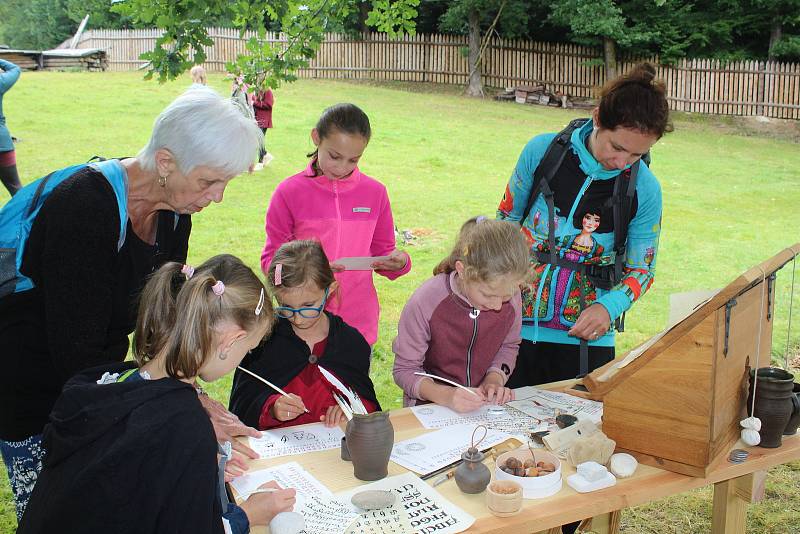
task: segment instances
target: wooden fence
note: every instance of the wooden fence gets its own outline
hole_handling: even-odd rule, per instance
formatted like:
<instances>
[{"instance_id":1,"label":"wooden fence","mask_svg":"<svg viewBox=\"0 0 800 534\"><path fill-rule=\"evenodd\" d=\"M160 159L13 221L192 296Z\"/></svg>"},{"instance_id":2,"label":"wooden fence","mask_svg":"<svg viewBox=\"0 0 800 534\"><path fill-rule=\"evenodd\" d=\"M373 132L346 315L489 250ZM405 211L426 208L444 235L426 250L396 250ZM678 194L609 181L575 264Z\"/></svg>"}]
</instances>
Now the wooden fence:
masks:
<instances>
[{"instance_id":1,"label":"wooden fence","mask_svg":"<svg viewBox=\"0 0 800 534\"><path fill-rule=\"evenodd\" d=\"M721 62L714 60L686 59L673 66L658 66L658 76L665 81L670 105L673 110L726 115L757 115L780 118L800 119L800 64L757 61ZM356 37L328 34L315 59L297 74L304 78L323 78L425 82L460 85L467 84L466 36L420 35L391 39L381 34L368 34ZM604 69L596 63L603 57L600 49L580 46L494 38L487 46L482 68L484 84L494 87L512 87L518 85L544 84L548 90L576 97L592 97L605 80ZM110 70L135 70L143 65L140 54L153 48L159 30L89 30L83 36L78 47L106 49ZM207 49L206 68L221 71L226 63L246 50L237 30L213 27L208 31L215 44ZM618 63L619 72L625 72L642 60L627 58ZM268 34L267 39L273 42L286 41L280 34ZM658 58L647 58L650 62L658 63Z\"/></svg>"}]
</instances>

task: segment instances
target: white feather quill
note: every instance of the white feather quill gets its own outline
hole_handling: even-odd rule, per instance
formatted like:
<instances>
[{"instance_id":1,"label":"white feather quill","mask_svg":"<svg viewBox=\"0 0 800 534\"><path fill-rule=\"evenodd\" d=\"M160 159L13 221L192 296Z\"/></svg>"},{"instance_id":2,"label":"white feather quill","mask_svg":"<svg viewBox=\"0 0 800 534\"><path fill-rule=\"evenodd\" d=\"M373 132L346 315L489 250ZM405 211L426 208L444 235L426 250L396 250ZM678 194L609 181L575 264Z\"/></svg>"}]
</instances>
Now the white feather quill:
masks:
<instances>
[{"instance_id":1,"label":"white feather quill","mask_svg":"<svg viewBox=\"0 0 800 534\"><path fill-rule=\"evenodd\" d=\"M346 386L337 378L331 373L321 366L318 365L318 368L326 380L334 387L340 391L347 400L353 413L356 414L366 415L367 411L357 394L351 389Z\"/></svg>"}]
</instances>

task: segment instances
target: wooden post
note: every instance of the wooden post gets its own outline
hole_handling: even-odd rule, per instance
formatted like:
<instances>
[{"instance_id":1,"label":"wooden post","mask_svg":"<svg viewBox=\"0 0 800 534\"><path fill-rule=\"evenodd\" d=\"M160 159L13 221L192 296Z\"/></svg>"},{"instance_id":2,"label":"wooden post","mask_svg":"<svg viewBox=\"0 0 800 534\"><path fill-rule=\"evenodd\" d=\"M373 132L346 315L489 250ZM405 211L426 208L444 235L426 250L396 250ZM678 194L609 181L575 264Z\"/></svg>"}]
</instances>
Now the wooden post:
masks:
<instances>
[{"instance_id":1,"label":"wooden post","mask_svg":"<svg viewBox=\"0 0 800 534\"><path fill-rule=\"evenodd\" d=\"M582 520L577 530L578 533L607 534L618 534L621 520L621 510L616 510L611 512Z\"/></svg>"},{"instance_id":2,"label":"wooden post","mask_svg":"<svg viewBox=\"0 0 800 534\"><path fill-rule=\"evenodd\" d=\"M751 502L758 502L764 497L764 485L767 474L763 471L758 471L740 477L716 483L714 487L712 518L712 534L744 534L746 526L746 516L747 504Z\"/></svg>"}]
</instances>

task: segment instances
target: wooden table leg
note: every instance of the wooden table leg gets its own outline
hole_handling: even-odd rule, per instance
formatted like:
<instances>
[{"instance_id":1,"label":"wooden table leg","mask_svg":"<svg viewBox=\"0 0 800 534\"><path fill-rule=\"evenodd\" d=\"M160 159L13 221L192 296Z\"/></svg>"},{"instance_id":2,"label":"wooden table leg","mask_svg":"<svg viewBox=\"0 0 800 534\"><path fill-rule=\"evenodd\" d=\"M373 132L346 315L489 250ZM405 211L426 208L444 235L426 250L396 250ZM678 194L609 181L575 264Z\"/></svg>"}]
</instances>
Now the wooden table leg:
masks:
<instances>
[{"instance_id":1,"label":"wooden table leg","mask_svg":"<svg viewBox=\"0 0 800 534\"><path fill-rule=\"evenodd\" d=\"M763 494L765 473L761 471L717 483L714 486L712 517L712 534L744 534L746 526L746 510L749 503L759 500Z\"/></svg>"},{"instance_id":2,"label":"wooden table leg","mask_svg":"<svg viewBox=\"0 0 800 534\"><path fill-rule=\"evenodd\" d=\"M621 510L617 510L611 512L593 517L582 521L578 528L578 532L590 532L594 534L617 534L619 531L621 516Z\"/></svg>"}]
</instances>

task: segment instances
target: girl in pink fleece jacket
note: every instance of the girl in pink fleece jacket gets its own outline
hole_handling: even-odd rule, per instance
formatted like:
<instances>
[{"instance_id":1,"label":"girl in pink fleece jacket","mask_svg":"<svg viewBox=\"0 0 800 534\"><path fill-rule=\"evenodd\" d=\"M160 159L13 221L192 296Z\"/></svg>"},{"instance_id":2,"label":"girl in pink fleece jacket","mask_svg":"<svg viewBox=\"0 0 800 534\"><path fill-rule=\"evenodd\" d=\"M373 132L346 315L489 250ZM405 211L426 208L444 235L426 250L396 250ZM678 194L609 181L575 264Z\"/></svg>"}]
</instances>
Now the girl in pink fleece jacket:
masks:
<instances>
[{"instance_id":1,"label":"girl in pink fleece jacket","mask_svg":"<svg viewBox=\"0 0 800 534\"><path fill-rule=\"evenodd\" d=\"M416 290L403 309L398 326L398 335L393 344L395 359L393 373L395 382L404 390L404 407L427 401L448 407L458 412L471 412L487 402L501 404L513 399L513 392L504 386L515 366L521 335L521 307L520 284L527 274L528 261L528 247L517 226L509 222L489 220L482 216L468 220L462 227L456 244L451 254L434 269L434 276ZM454 381L471 389L473 393L414 374L424 372Z\"/></svg>"},{"instance_id":2,"label":"girl in pink fleece jacket","mask_svg":"<svg viewBox=\"0 0 800 534\"><path fill-rule=\"evenodd\" d=\"M371 267L379 274L393 280L411 270L410 255L395 248L394 224L388 195L384 185L359 171L357 165L370 139L371 131L368 116L354 104L337 104L325 110L311 133L311 138L317 148L305 170L281 182L274 192L266 212L266 241L261 257L262 270L266 273L277 249L284 243L294 240L313 239L321 242L339 284L338 298L328 301L326 309L357 329L371 346L375 344L380 310L371 271L346 270L335 259L356 256L388 256L387 260L374 262Z\"/></svg>"}]
</instances>

